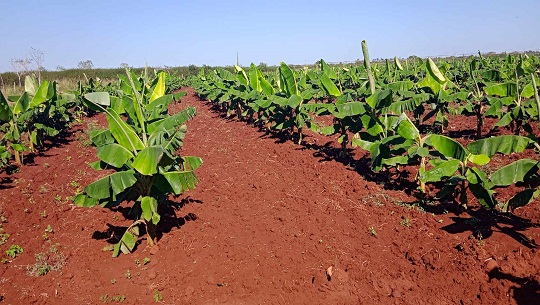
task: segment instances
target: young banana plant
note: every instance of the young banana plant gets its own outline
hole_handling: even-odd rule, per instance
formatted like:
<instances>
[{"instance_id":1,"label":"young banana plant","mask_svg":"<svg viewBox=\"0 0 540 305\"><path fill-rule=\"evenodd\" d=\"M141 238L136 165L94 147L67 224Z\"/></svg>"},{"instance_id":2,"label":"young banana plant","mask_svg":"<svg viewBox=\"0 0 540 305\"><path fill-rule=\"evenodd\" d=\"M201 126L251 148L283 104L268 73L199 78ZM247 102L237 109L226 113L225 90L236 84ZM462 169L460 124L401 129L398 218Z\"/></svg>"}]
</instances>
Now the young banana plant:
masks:
<instances>
[{"instance_id":1,"label":"young banana plant","mask_svg":"<svg viewBox=\"0 0 540 305\"><path fill-rule=\"evenodd\" d=\"M273 128L277 130L289 130L291 135L294 136L294 130L296 127L297 143L300 144L302 140L304 126L311 127L311 116L309 112L310 108L307 103L313 96L313 90L300 90L294 71L286 64L281 61L279 69L279 86L280 92L270 98L273 104L278 105L271 121L275 122Z\"/></svg>"},{"instance_id":2,"label":"young banana plant","mask_svg":"<svg viewBox=\"0 0 540 305\"><path fill-rule=\"evenodd\" d=\"M34 122L33 118L36 111L45 103L50 102L52 98L56 95L55 83L51 83L44 81L38 86L37 82L30 76L25 77L25 91L22 95L18 97L13 105L9 105L5 97L0 94L0 121L7 124L6 128L2 141L7 143L14 153L16 164L23 165L25 151L34 151L34 146L37 142L38 130L47 130L45 125Z\"/></svg>"},{"instance_id":3,"label":"young banana plant","mask_svg":"<svg viewBox=\"0 0 540 305\"><path fill-rule=\"evenodd\" d=\"M120 251L126 254L132 252L140 234L138 225L142 225L146 228L148 245L153 246L156 241L156 228L161 218L159 206L167 204L168 194L178 195L195 187L197 180L194 172L202 163L202 158L181 156L176 152L182 147L187 128L185 122L194 116L196 112L194 108L187 108L183 111L172 115L168 114L168 105L186 93L165 94L165 73L160 71L152 82L148 81L146 75L138 79L129 70L122 88L123 94L120 98L112 97L106 92L98 92L88 93L84 95L89 107L106 114L109 129L94 132L91 136L93 142L98 148L97 156L99 160L90 165L95 169L113 169L114 173L104 177L86 186L83 193L73 199L78 206L89 207L99 205L103 207L114 207L125 201L132 201L131 213L135 216L135 221L125 232L114 248L113 257L119 256ZM126 116L127 120L122 119L121 115Z\"/></svg>"},{"instance_id":4,"label":"young banana plant","mask_svg":"<svg viewBox=\"0 0 540 305\"><path fill-rule=\"evenodd\" d=\"M527 189L518 193L501 206L494 196L497 188L502 188L520 182L529 181L538 174L539 162L531 159L521 159L494 171L489 176L478 167L489 163L492 156L498 153L507 154L521 152L534 141L525 137L508 135L482 139L471 143L465 148L458 142L445 136L431 134L424 143L433 148L435 153L431 153L435 158L431 160L432 168L420 174L419 180L424 183L434 183L443 181L444 185L436 196L437 200L454 193L462 205L466 208L468 203L467 194L468 188L471 192L484 207L492 209L498 206L505 210L525 205L534 199L540 192L533 189Z\"/></svg>"},{"instance_id":5,"label":"young banana plant","mask_svg":"<svg viewBox=\"0 0 540 305\"><path fill-rule=\"evenodd\" d=\"M519 136L523 128L528 134L532 133L531 121L540 118L540 99L537 98L538 94L535 88L536 82L534 75L534 69L527 59L521 57L516 65L513 69L513 80L507 80L506 82L489 86L484 88L485 93L494 100L492 108L498 107L492 111L504 113L500 119L492 128L511 125L515 134ZM532 82L522 87L520 85L521 77L525 75L532 75ZM526 100L535 96L534 100Z\"/></svg>"}]
</instances>

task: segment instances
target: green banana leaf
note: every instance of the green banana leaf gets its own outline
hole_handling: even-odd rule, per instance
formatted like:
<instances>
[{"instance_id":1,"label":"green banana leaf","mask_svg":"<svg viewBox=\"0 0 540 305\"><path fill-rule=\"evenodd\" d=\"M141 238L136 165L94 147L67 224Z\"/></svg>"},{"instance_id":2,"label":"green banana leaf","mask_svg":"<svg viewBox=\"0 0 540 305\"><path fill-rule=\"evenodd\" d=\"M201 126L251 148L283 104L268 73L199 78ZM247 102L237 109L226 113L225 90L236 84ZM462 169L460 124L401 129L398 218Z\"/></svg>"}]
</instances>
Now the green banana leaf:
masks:
<instances>
[{"instance_id":1,"label":"green banana leaf","mask_svg":"<svg viewBox=\"0 0 540 305\"><path fill-rule=\"evenodd\" d=\"M161 146L151 146L145 148L139 152L134 158L132 166L140 173L144 175L152 175L158 173L158 165L162 157L165 149Z\"/></svg>"},{"instance_id":2,"label":"green banana leaf","mask_svg":"<svg viewBox=\"0 0 540 305\"><path fill-rule=\"evenodd\" d=\"M445 83L446 81L446 79L437 66L431 58L428 58L428 60L426 64L426 69L427 67L428 72L435 80L441 84Z\"/></svg>"},{"instance_id":3,"label":"green banana leaf","mask_svg":"<svg viewBox=\"0 0 540 305\"><path fill-rule=\"evenodd\" d=\"M281 62L280 65L279 69L281 82L284 90L284 93L289 97L295 94L298 94L297 82L291 69L283 62Z\"/></svg>"},{"instance_id":4,"label":"green banana leaf","mask_svg":"<svg viewBox=\"0 0 540 305\"><path fill-rule=\"evenodd\" d=\"M145 148L144 144L132 127L122 120L118 114L112 109L108 107L106 114L107 120L109 125L109 129L112 135L116 140L119 144L130 150L134 152Z\"/></svg>"},{"instance_id":5,"label":"green banana leaf","mask_svg":"<svg viewBox=\"0 0 540 305\"><path fill-rule=\"evenodd\" d=\"M467 145L467 149L474 154L482 154L486 155L490 158L497 153L501 153L507 155L516 152L522 152L526 149L528 145L534 143L534 141L526 137L513 135L501 135L503 136L492 137L479 140L473 142Z\"/></svg>"},{"instance_id":6,"label":"green banana leaf","mask_svg":"<svg viewBox=\"0 0 540 305\"><path fill-rule=\"evenodd\" d=\"M460 165L460 161L455 159L453 160L449 160L444 162L440 164L436 167L427 171L420 175L419 180L425 183L442 181L443 178L451 177L455 174L458 169Z\"/></svg>"},{"instance_id":7,"label":"green banana leaf","mask_svg":"<svg viewBox=\"0 0 540 305\"><path fill-rule=\"evenodd\" d=\"M493 185L499 187L507 186L518 182L522 182L533 174L537 172L538 168L539 162L531 159L521 159L507 165L494 172L490 177L490 180Z\"/></svg>"},{"instance_id":8,"label":"green banana leaf","mask_svg":"<svg viewBox=\"0 0 540 305\"><path fill-rule=\"evenodd\" d=\"M468 155L468 151L458 142L448 137L440 135L432 134L426 140L426 144L431 146L446 157L461 160L459 161L465 162Z\"/></svg>"},{"instance_id":9,"label":"green banana leaf","mask_svg":"<svg viewBox=\"0 0 540 305\"><path fill-rule=\"evenodd\" d=\"M126 162L134 157L130 151L124 147L115 143L105 145L98 148L98 152L97 155L100 160L117 168L121 168Z\"/></svg>"}]
</instances>

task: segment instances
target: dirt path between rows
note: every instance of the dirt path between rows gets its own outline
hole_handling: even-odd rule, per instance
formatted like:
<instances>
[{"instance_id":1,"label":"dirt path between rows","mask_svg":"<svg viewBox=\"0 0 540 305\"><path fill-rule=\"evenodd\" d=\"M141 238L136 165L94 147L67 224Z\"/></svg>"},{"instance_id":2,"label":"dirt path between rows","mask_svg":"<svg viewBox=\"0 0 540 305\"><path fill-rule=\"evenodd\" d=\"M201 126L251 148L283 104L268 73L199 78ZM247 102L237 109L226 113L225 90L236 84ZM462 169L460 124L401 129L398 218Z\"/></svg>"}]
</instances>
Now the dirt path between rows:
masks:
<instances>
[{"instance_id":1,"label":"dirt path between rows","mask_svg":"<svg viewBox=\"0 0 540 305\"><path fill-rule=\"evenodd\" d=\"M150 304L157 302L165 304L532 304L540 299L540 257L537 246L540 241L540 209L537 202L517 212L516 216L453 214L435 207L431 211L411 205L415 199L403 192L365 178L361 168L353 169L321 153L324 139L314 136L306 138L307 147L284 142L242 122L226 120L195 96L192 89L186 88L188 94L176 108L196 106L198 114L189 124L183 154L203 157L204 163L196 172L200 180L197 188L176 199L176 209L163 219L159 250L147 248L144 239L134 254L113 259L107 248L109 238L131 223L123 217L127 209L111 210L99 208L86 209L73 206L66 198L101 174L90 169L85 163L96 160L94 149L85 145L81 126L75 128L68 139L35 158L33 164L10 176L2 174L0 211L5 220L2 227L10 236L0 248L3 254L10 245L20 245L25 252L0 267L0 304L97 304L101 303ZM48 262L62 268L38 277L27 275L38 262L36 254L45 253Z\"/></svg>"}]
</instances>

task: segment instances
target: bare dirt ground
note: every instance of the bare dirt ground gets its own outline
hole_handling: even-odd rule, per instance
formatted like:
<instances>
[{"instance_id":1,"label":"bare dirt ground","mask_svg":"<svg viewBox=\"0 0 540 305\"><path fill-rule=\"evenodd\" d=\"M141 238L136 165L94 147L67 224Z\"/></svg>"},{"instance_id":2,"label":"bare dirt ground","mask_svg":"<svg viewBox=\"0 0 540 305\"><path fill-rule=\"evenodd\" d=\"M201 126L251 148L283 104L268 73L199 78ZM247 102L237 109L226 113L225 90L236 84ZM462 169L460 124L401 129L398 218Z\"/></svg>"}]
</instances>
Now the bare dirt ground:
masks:
<instances>
[{"instance_id":1,"label":"bare dirt ground","mask_svg":"<svg viewBox=\"0 0 540 305\"><path fill-rule=\"evenodd\" d=\"M176 199L161 222L159 249L148 249L144 238L133 254L112 258L108 247L133 220L125 220L129 204L115 210L75 207L68 198L103 174L91 169L86 163L96 160L95 149L90 148L82 130L92 120L103 123L103 117L87 118L82 126L76 126L67 137L34 158L16 174L1 174L0 195L1 233L10 235L0 247L5 263L0 265L0 304L98 304L103 303L150 304L157 302L164 304L436 304L536 304L540 298L540 205L537 201L511 215L487 212L474 208L464 212L451 205L416 206L414 197L404 192L403 187L381 183L368 172L367 163L359 161L352 167L332 156L337 146L334 139L308 135L303 146L280 140L242 122L224 119L206 103L198 100L192 89L186 88L188 94L176 108L196 106L199 114L187 124L189 129L182 154L202 157L205 163L196 171L200 181L197 188ZM24 251L14 258L8 257L5 252L13 245L19 245ZM351 156L358 161L362 153L354 151ZM48 269L46 275L34 276Z\"/></svg>"}]
</instances>

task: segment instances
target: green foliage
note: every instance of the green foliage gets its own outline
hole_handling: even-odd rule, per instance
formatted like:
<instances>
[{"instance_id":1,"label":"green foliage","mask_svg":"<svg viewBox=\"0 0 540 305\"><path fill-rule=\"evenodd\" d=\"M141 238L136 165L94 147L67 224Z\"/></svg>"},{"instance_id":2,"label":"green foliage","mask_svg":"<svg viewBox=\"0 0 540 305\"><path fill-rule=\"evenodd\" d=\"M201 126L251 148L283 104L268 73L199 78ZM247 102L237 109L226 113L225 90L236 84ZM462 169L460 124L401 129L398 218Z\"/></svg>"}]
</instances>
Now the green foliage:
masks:
<instances>
[{"instance_id":1,"label":"green foliage","mask_svg":"<svg viewBox=\"0 0 540 305\"><path fill-rule=\"evenodd\" d=\"M6 166L13 155L17 164L22 165L24 161L24 152L34 152L43 145L45 140L53 137L68 129L70 123L76 118L73 109L79 104L76 95L70 93L60 94L57 90L57 83L45 81L39 84L35 76L27 76L25 80L25 90L22 95L5 97L0 92L0 131L2 135L0 142L0 165Z\"/></svg>"},{"instance_id":2,"label":"green foliage","mask_svg":"<svg viewBox=\"0 0 540 305\"><path fill-rule=\"evenodd\" d=\"M499 204L494 196L496 188L504 187L532 179L537 175L539 162L531 159L521 159L499 169L489 175L479 169L476 165L487 165L490 161L490 157L497 153L508 154L523 151L530 140L519 136L503 136L480 140L473 142L466 147L473 149L473 153L453 139L439 135L430 135L426 142L430 146L434 148L434 157L439 156L441 161L433 160L434 167L420 175L419 179L424 183L430 183L444 181L444 186L436 197L441 198L456 193L461 204L468 205L467 190L468 188L481 204L487 208L494 208L498 205L504 206L505 210L522 206L525 199L524 194L518 193L516 199L512 199L506 204ZM529 202L534 199L533 193L526 191L529 196Z\"/></svg>"},{"instance_id":3,"label":"green foliage","mask_svg":"<svg viewBox=\"0 0 540 305\"><path fill-rule=\"evenodd\" d=\"M37 276L35 277L43 276L47 274L52 271L61 271L63 267L66 263L66 259L65 255L58 251L58 245L54 245L50 247L49 252L43 252L35 254L36 263L31 265L27 265L27 274L31 276Z\"/></svg>"},{"instance_id":4,"label":"green foliage","mask_svg":"<svg viewBox=\"0 0 540 305\"><path fill-rule=\"evenodd\" d=\"M195 115L195 108L189 108L170 116L168 112L168 105L186 93L165 94L165 85L166 73L157 72L157 77L150 79L146 73L138 77L131 71L127 71L127 77L121 77L120 87L122 89L118 98L113 97L107 92L94 92L85 94L84 98L88 106L106 114L109 129L96 131L89 136L98 149L97 156L99 160L90 165L95 169L113 168L115 172L86 186L83 193L76 196L74 200L77 205L88 207L99 205L103 207L114 207L125 201L133 202L132 212L135 216L135 222L128 228L114 248L113 256L118 256L120 252L129 253L134 249L140 234L139 225L145 225L149 245L154 245L156 236L156 227L160 221L159 206L167 204L168 194L179 195L185 191L194 188L198 180L193 171L203 163L199 157L182 157L177 152L182 146L187 129L184 123Z\"/></svg>"},{"instance_id":5,"label":"green foliage","mask_svg":"<svg viewBox=\"0 0 540 305\"><path fill-rule=\"evenodd\" d=\"M153 296L154 300L156 303L161 302L163 301L163 297L159 291L159 290L155 289L157 290L154 290Z\"/></svg>"},{"instance_id":6,"label":"green foliage","mask_svg":"<svg viewBox=\"0 0 540 305\"><path fill-rule=\"evenodd\" d=\"M11 245L9 249L5 252L7 256L13 259L15 258L24 251L23 248L18 245Z\"/></svg>"},{"instance_id":7,"label":"green foliage","mask_svg":"<svg viewBox=\"0 0 540 305\"><path fill-rule=\"evenodd\" d=\"M532 134L531 122L538 119L540 101L535 80L540 67L540 62L536 56L509 56L502 58L480 56L457 60L412 58L403 64L397 58L382 65L370 61L367 43L362 41L362 50L364 57L363 65L332 66L321 59L313 69L299 69L283 63L274 71L263 73L252 64L247 72L235 65L234 71L219 69L201 71L189 81L201 98L209 100L230 116L235 112L237 117L268 131L287 132L291 138L294 134L301 144L303 127L324 135L335 135L341 146L340 157L348 157L349 144L369 151L372 172L387 172L386 178L390 179L390 169L395 168L398 174L402 165L418 166L417 180L423 201L427 199L426 184L432 184L441 189L433 199L450 198L465 205L470 201L465 197L471 193L484 207L508 210L522 206L536 198L537 194L532 188L539 171L533 160L518 162L507 168L494 169L490 162L494 155L520 153L534 146L539 150L538 135ZM448 132L449 116L458 114L476 117L476 141L463 145L455 139L445 136ZM491 129L511 127L517 135L481 138L486 116L500 119ZM500 189L513 184L525 185L526 189L519 192L508 202L498 202L496 198ZM332 123L327 126L318 125L318 116L330 117ZM498 175L512 178L503 184ZM427 121L433 121L431 128L426 131ZM480 167L490 168L489 172L480 171ZM519 135L525 130L526 136Z\"/></svg>"}]
</instances>

